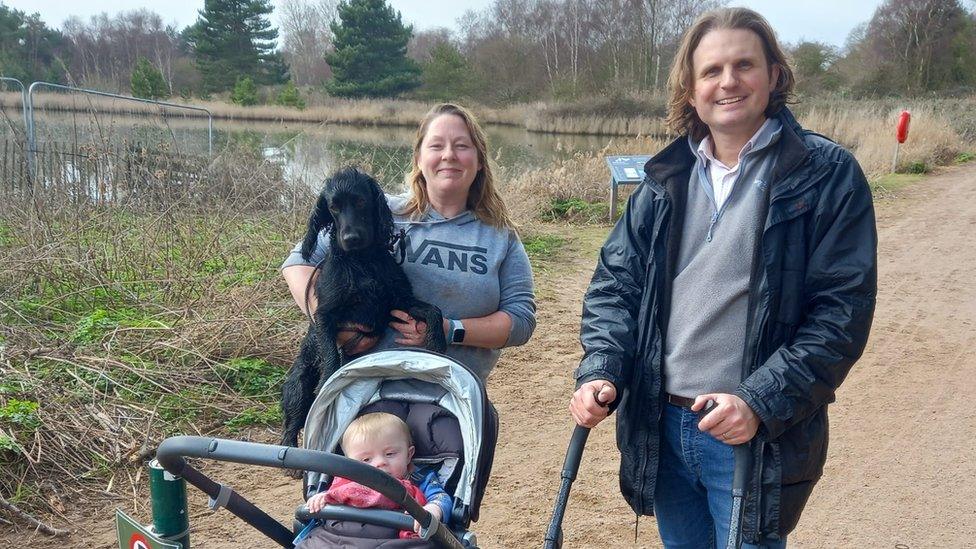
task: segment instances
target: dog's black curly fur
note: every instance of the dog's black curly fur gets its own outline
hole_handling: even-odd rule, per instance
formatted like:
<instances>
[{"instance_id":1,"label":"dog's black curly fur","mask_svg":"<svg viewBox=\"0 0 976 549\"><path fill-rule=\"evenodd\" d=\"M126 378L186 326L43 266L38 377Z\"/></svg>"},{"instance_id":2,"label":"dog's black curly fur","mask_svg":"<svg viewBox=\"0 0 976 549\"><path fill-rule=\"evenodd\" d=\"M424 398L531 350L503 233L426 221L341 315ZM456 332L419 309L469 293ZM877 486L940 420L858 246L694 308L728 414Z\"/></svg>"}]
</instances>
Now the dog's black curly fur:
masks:
<instances>
[{"instance_id":1,"label":"dog's black curly fur","mask_svg":"<svg viewBox=\"0 0 976 549\"><path fill-rule=\"evenodd\" d=\"M346 168L337 172L327 180L310 217L300 253L306 261L310 258L322 228L329 228L329 248L325 258L318 266L319 273L314 288L318 304L300 352L283 385L281 404L284 420L281 445L297 446L297 437L316 394L323 383L347 361L336 343L336 335L341 327L357 323L374 335L380 335L394 317L389 314L392 309L400 309L428 325L425 348L441 352L446 349L446 338L442 328L442 316L438 307L416 300L409 281L391 253L394 236L394 222L384 194L374 178L356 168Z\"/></svg>"}]
</instances>

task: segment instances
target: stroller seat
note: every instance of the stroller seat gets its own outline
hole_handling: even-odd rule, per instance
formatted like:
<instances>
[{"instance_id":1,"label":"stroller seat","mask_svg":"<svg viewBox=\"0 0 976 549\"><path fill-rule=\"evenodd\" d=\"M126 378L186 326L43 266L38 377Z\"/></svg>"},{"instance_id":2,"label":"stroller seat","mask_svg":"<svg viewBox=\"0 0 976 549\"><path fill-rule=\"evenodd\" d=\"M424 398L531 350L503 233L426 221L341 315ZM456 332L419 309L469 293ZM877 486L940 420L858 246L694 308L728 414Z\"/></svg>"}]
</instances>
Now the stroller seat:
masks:
<instances>
[{"instance_id":1,"label":"stroller seat","mask_svg":"<svg viewBox=\"0 0 976 549\"><path fill-rule=\"evenodd\" d=\"M350 362L323 385L309 413L305 428L305 447L340 454L339 441L348 424L357 417L368 413L384 412L399 416L410 428L415 449L413 464L423 471L434 471L445 490L455 502L450 519L445 521L466 547L476 547L475 535L467 531L471 522L477 520L479 507L490 472L497 435L497 414L489 401L479 378L458 362L445 356L425 351L395 350L375 353ZM324 520L317 537L323 538L313 546L371 547L431 547L427 541L397 539L399 530L391 526L330 517ZM306 499L331 485L332 477L323 473L306 472L304 495Z\"/></svg>"}]
</instances>

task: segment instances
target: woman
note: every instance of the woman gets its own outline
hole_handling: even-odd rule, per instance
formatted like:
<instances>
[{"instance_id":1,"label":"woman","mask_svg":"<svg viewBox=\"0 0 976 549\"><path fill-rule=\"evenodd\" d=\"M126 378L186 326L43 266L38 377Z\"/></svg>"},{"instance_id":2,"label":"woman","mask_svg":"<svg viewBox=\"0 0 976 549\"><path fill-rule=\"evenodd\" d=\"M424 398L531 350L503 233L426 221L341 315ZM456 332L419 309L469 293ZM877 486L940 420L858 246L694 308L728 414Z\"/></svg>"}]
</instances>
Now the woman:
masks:
<instances>
[{"instance_id":1,"label":"woman","mask_svg":"<svg viewBox=\"0 0 976 549\"><path fill-rule=\"evenodd\" d=\"M426 114L418 130L414 144L413 165L406 181L410 191L406 196L387 197L399 227L406 231L406 256L403 266L417 298L438 306L444 315L444 329L449 345L447 354L471 368L484 380L497 362L502 347L525 344L535 328L535 309L531 268L525 251L503 202L496 189L488 159L485 133L470 112L456 104L439 104ZM402 311L395 310L390 313L399 321L391 323L383 338L364 337L349 353L358 354L372 348L383 349L399 345L420 346L427 328ZM297 245L282 266L282 273L296 302L305 311L305 290L316 263L324 257L327 235L320 233L318 247L308 263L303 261ZM340 346L353 337L351 330L337 338Z\"/></svg>"}]
</instances>

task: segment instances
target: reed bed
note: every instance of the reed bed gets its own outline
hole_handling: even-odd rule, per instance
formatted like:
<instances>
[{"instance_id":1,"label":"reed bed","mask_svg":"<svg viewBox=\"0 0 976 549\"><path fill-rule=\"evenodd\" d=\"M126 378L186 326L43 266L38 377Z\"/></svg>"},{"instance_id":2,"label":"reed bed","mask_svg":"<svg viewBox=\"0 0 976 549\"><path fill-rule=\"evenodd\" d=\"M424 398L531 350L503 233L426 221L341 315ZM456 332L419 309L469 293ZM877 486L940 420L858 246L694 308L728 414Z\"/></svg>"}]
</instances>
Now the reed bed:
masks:
<instances>
[{"instance_id":1,"label":"reed bed","mask_svg":"<svg viewBox=\"0 0 976 549\"><path fill-rule=\"evenodd\" d=\"M892 170L896 145L895 128L901 109L883 110L876 106L854 107L814 107L801 117L801 125L829 137L851 150L869 179L874 179L888 173L929 168L947 163L969 147L973 147L974 143L966 144L952 126L952 122L944 112L925 104L907 105L913 114L908 141L900 147L897 166Z\"/></svg>"}]
</instances>

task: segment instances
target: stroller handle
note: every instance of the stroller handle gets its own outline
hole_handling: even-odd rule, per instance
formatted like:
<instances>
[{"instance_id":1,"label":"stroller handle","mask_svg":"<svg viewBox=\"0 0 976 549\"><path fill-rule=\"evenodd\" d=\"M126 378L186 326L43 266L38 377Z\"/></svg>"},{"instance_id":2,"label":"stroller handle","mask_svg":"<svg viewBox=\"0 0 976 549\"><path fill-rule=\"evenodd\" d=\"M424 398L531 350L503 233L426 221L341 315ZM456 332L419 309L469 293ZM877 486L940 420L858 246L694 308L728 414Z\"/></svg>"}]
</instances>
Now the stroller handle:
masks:
<instances>
[{"instance_id":1,"label":"stroller handle","mask_svg":"<svg viewBox=\"0 0 976 549\"><path fill-rule=\"evenodd\" d=\"M157 461L171 474L183 477L189 482L212 497L217 498L220 486L194 469L184 458L191 457L255 465L320 472L334 476L341 476L373 489L399 505L426 529L432 527L433 516L411 497L401 483L384 472L367 464L328 452L283 446L195 436L176 436L164 440L157 450ZM437 527L431 539L440 546L455 549L464 549L455 536L446 527ZM275 521L274 537L253 522L247 521L286 548L291 546L290 537L285 544L281 529L288 530ZM228 505L228 510L247 520Z\"/></svg>"}]
</instances>

